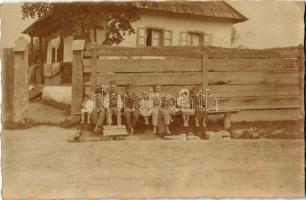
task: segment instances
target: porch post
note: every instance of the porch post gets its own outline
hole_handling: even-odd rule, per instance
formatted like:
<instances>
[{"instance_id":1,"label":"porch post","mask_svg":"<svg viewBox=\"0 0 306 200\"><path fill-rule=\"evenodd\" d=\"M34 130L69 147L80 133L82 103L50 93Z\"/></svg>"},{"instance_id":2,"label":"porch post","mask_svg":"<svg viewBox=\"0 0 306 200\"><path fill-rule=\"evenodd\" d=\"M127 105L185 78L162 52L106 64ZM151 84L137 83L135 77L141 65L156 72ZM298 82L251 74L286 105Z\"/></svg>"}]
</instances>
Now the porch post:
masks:
<instances>
[{"instance_id":1,"label":"porch post","mask_svg":"<svg viewBox=\"0 0 306 200\"><path fill-rule=\"evenodd\" d=\"M82 103L84 90L83 73L83 56L82 52L84 49L85 44L85 40L73 40L72 45L73 56L72 71L72 87L71 108L71 117L72 121L77 121L79 118L76 114L80 112Z\"/></svg>"},{"instance_id":2,"label":"porch post","mask_svg":"<svg viewBox=\"0 0 306 200\"><path fill-rule=\"evenodd\" d=\"M15 41L14 55L13 84L13 107L12 118L13 122L18 123L24 123L26 119L27 113L27 109L29 101L28 82L28 41L24 38L22 37Z\"/></svg>"},{"instance_id":3,"label":"porch post","mask_svg":"<svg viewBox=\"0 0 306 200\"><path fill-rule=\"evenodd\" d=\"M202 62L202 74L201 78L202 86L202 91L205 92L208 87L208 62L207 62L208 60L207 49L203 49Z\"/></svg>"}]
</instances>

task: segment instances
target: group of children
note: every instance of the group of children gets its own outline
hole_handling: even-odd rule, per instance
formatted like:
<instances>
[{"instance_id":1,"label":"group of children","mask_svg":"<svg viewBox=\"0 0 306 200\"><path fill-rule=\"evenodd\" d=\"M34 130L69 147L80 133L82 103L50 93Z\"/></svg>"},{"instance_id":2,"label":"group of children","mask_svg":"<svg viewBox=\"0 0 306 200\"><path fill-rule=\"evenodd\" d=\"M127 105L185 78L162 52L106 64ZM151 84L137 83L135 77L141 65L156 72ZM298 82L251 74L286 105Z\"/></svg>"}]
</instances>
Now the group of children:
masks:
<instances>
[{"instance_id":1,"label":"group of children","mask_svg":"<svg viewBox=\"0 0 306 200\"><path fill-rule=\"evenodd\" d=\"M93 97L86 95L82 105L81 116L81 123L85 123L85 118L88 124L92 123L95 125L94 132L102 134L103 130L103 126L106 117L106 125L112 125L113 114L117 119L117 124L121 124L121 113L123 113L125 124L130 134L134 134L134 129L139 118L141 115L143 117L146 125L149 125L149 118L151 117L153 129L153 133L156 134L159 119L161 116L166 129L166 134L170 134L169 124L173 121L173 116L178 113L182 113L183 126L188 128L190 116L194 114L194 123L196 127L206 127L206 112L203 95L201 95L199 88L195 87L190 91L186 89L181 89L179 92L178 97L172 95L168 95L163 92L161 85L156 85L153 89L148 92L144 92L141 94L136 94L134 90L134 86L131 84L128 85L124 94L121 96L117 90L117 85L114 81L110 81L109 90L107 93L101 86L97 88Z\"/></svg>"}]
</instances>

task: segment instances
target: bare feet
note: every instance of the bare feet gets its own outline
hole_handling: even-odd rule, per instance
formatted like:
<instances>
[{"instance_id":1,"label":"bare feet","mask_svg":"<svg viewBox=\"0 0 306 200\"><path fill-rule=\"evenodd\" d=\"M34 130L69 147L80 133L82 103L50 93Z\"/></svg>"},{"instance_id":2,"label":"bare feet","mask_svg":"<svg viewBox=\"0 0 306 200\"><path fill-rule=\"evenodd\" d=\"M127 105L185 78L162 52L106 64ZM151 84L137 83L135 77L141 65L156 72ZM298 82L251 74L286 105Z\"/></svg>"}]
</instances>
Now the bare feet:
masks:
<instances>
[{"instance_id":1,"label":"bare feet","mask_svg":"<svg viewBox=\"0 0 306 200\"><path fill-rule=\"evenodd\" d=\"M166 126L166 133L167 135L171 134L169 127L170 126Z\"/></svg>"},{"instance_id":2,"label":"bare feet","mask_svg":"<svg viewBox=\"0 0 306 200\"><path fill-rule=\"evenodd\" d=\"M155 125L153 128L153 130L152 134L156 134L157 133L157 129Z\"/></svg>"}]
</instances>

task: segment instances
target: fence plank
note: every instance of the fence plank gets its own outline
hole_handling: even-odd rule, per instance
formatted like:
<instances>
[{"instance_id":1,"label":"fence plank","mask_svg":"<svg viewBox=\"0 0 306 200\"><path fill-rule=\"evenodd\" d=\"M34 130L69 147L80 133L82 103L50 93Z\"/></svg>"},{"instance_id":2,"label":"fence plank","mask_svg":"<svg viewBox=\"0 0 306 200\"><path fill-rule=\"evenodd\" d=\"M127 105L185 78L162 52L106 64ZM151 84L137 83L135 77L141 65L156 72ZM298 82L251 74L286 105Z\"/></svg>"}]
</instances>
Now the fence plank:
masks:
<instances>
[{"instance_id":1,"label":"fence plank","mask_svg":"<svg viewBox=\"0 0 306 200\"><path fill-rule=\"evenodd\" d=\"M248 97L226 98L221 98L219 101L219 109L238 109L242 110L249 109L247 110L254 109L266 109L287 108L300 108L300 97L298 96L278 96L274 97ZM214 104L213 100L210 100L210 106L213 106Z\"/></svg>"},{"instance_id":2,"label":"fence plank","mask_svg":"<svg viewBox=\"0 0 306 200\"><path fill-rule=\"evenodd\" d=\"M296 85L300 83L299 82L300 72L290 72L284 71L286 72L267 71L261 72L263 71L259 71L257 72L209 72L208 75L209 84L212 85L238 84L292 84Z\"/></svg>"},{"instance_id":3,"label":"fence plank","mask_svg":"<svg viewBox=\"0 0 306 200\"><path fill-rule=\"evenodd\" d=\"M210 88L209 94L214 94L218 97L258 97L279 96L295 96L300 95L300 91L299 86L283 85L209 85L209 90ZM163 91L168 94L173 94L177 95L179 91L183 88L189 89L189 90L198 85L182 85L180 86L163 86ZM135 92L138 93L148 92L153 86L143 86L135 85ZM121 85L118 89L119 93L124 94L125 88ZM91 84L87 84L86 89L86 93L91 93L90 85ZM103 87L108 87L106 83Z\"/></svg>"},{"instance_id":4,"label":"fence plank","mask_svg":"<svg viewBox=\"0 0 306 200\"><path fill-rule=\"evenodd\" d=\"M97 59L97 72L175 72L180 71L184 72L193 71L201 71L201 65L202 59L188 59L180 58L178 59ZM91 72L90 59L84 59L84 72Z\"/></svg>"},{"instance_id":5,"label":"fence plank","mask_svg":"<svg viewBox=\"0 0 306 200\"><path fill-rule=\"evenodd\" d=\"M126 85L132 83L138 85L179 85L189 85L200 84L201 82L201 73L197 72L191 72L179 73L175 72L173 73L121 73L105 74L101 74L97 73L97 83L99 84L103 84L108 85L110 81L115 81L120 85Z\"/></svg>"},{"instance_id":6,"label":"fence plank","mask_svg":"<svg viewBox=\"0 0 306 200\"><path fill-rule=\"evenodd\" d=\"M276 110L270 109L272 110L243 110L238 113L232 115L232 120L233 122L252 121L277 121L296 120L301 120L302 116L298 109L292 109Z\"/></svg>"},{"instance_id":7,"label":"fence plank","mask_svg":"<svg viewBox=\"0 0 306 200\"><path fill-rule=\"evenodd\" d=\"M209 67L208 68L209 71L263 71L271 71L275 70L280 71L286 70L284 71L299 71L300 69L299 63L298 59L292 59L272 58L265 58L261 59L209 59L208 62Z\"/></svg>"}]
</instances>

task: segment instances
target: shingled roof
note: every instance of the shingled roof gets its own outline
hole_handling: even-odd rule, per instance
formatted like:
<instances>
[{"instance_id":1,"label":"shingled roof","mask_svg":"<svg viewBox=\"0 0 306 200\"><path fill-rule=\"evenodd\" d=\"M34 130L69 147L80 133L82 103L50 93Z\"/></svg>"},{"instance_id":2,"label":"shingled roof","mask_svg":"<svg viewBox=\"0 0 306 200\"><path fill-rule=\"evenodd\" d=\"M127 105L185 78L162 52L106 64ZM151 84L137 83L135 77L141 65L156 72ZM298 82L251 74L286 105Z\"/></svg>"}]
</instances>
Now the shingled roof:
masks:
<instances>
[{"instance_id":1,"label":"shingled roof","mask_svg":"<svg viewBox=\"0 0 306 200\"><path fill-rule=\"evenodd\" d=\"M166 12L182 14L187 14L201 16L219 18L230 19L237 23L245 21L248 19L232 7L227 3L223 1L175 1L153 2L147 2L134 2L134 6L138 8L152 10L156 10Z\"/></svg>"},{"instance_id":2,"label":"shingled roof","mask_svg":"<svg viewBox=\"0 0 306 200\"><path fill-rule=\"evenodd\" d=\"M157 2L149 1L137 1L132 4L138 9L155 11L168 13L181 14L206 17L232 20L234 24L235 23L239 23L248 20L248 19L232 7L227 3L223 1L161 1ZM51 12L51 14L44 16L40 18L23 31L23 33L32 35L36 35L42 30L40 29L45 29L46 25L54 24L52 26L56 26L57 22L56 17Z\"/></svg>"}]
</instances>

